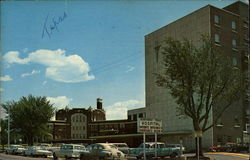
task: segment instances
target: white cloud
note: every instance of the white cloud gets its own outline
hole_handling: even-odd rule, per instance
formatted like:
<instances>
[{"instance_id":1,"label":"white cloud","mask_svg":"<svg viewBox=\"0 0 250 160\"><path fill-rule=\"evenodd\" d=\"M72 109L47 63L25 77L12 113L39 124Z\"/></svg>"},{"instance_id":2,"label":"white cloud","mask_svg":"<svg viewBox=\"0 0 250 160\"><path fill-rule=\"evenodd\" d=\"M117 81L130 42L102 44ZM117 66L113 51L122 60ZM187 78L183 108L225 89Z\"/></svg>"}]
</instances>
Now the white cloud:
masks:
<instances>
[{"instance_id":1,"label":"white cloud","mask_svg":"<svg viewBox=\"0 0 250 160\"><path fill-rule=\"evenodd\" d=\"M9 75L5 75L5 76L0 77L0 81L11 81L12 79Z\"/></svg>"},{"instance_id":2,"label":"white cloud","mask_svg":"<svg viewBox=\"0 0 250 160\"><path fill-rule=\"evenodd\" d=\"M127 68L126 73L130 72L136 69L134 68L136 67L131 66L127 66Z\"/></svg>"},{"instance_id":3,"label":"white cloud","mask_svg":"<svg viewBox=\"0 0 250 160\"><path fill-rule=\"evenodd\" d=\"M144 103L142 101L134 100L130 100L126 101L123 101L117 102L111 105L112 106L107 106L106 115L106 116L108 120L119 119L126 119L127 117L127 110L137 108L144 107Z\"/></svg>"},{"instance_id":4,"label":"white cloud","mask_svg":"<svg viewBox=\"0 0 250 160\"><path fill-rule=\"evenodd\" d=\"M73 100L70 98L65 97L67 96L59 96L57 97L47 97L47 98L50 102L50 103L54 105L54 107L58 108L56 109L60 109L64 108L69 105L69 103Z\"/></svg>"},{"instance_id":5,"label":"white cloud","mask_svg":"<svg viewBox=\"0 0 250 160\"><path fill-rule=\"evenodd\" d=\"M10 51L6 53L3 57L8 63L12 63L25 64L29 63L29 59L28 58L24 58L24 59L19 58L19 52L15 51Z\"/></svg>"},{"instance_id":6,"label":"white cloud","mask_svg":"<svg viewBox=\"0 0 250 160\"><path fill-rule=\"evenodd\" d=\"M21 77L25 77L29 76L40 73L40 70L32 70L32 72L31 73L27 73L21 74Z\"/></svg>"},{"instance_id":7,"label":"white cloud","mask_svg":"<svg viewBox=\"0 0 250 160\"><path fill-rule=\"evenodd\" d=\"M5 90L2 88L0 88L0 92L3 92Z\"/></svg>"},{"instance_id":8,"label":"white cloud","mask_svg":"<svg viewBox=\"0 0 250 160\"><path fill-rule=\"evenodd\" d=\"M27 58L22 58L24 59L19 58L19 52L13 51L8 52L4 55L4 59L9 63L14 63L23 64L34 63L46 66L46 70L45 75L49 78L60 82L71 83L82 82L91 80L95 78L94 76L89 74L90 68L88 63L78 55L72 55L66 56L65 53L67 51L59 49L55 50L46 50L42 49L30 53Z\"/></svg>"}]
</instances>

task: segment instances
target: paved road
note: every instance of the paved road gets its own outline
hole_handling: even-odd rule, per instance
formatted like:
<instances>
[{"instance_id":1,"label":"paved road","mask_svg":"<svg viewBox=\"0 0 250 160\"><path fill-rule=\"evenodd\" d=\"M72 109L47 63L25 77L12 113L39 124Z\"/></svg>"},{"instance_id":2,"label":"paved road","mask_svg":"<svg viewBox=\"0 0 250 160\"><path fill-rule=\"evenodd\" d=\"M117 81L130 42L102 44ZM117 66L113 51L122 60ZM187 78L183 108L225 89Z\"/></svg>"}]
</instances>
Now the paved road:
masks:
<instances>
[{"instance_id":1,"label":"paved road","mask_svg":"<svg viewBox=\"0 0 250 160\"><path fill-rule=\"evenodd\" d=\"M0 160L52 160L52 158L39 158L27 157L15 155L7 155L3 153L0 153Z\"/></svg>"},{"instance_id":2,"label":"paved road","mask_svg":"<svg viewBox=\"0 0 250 160\"><path fill-rule=\"evenodd\" d=\"M249 154L244 154L232 153L216 152L214 153L205 153L205 156L209 157L213 160L250 160L249 158ZM7 155L3 153L0 153L0 160L52 160L52 158L37 158L27 157L12 155ZM190 156L193 154L189 154L186 156ZM131 160L133 160L132 158Z\"/></svg>"},{"instance_id":3,"label":"paved road","mask_svg":"<svg viewBox=\"0 0 250 160\"><path fill-rule=\"evenodd\" d=\"M250 160L249 156L250 158L249 154L232 153L223 152L215 152L211 153L206 153L205 156L209 157L216 160Z\"/></svg>"}]
</instances>

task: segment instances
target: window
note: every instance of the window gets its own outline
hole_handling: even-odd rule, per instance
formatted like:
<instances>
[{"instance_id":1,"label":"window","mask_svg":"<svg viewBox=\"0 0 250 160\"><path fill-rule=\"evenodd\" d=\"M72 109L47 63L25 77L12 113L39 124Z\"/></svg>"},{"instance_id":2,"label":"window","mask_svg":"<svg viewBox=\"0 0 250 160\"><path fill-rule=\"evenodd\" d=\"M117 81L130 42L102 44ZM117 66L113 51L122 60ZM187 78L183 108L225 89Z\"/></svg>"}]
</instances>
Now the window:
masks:
<instances>
[{"instance_id":1,"label":"window","mask_svg":"<svg viewBox=\"0 0 250 160\"><path fill-rule=\"evenodd\" d=\"M217 121L217 125L215 126L219 127L222 127L223 126L222 119L220 117Z\"/></svg>"},{"instance_id":2,"label":"window","mask_svg":"<svg viewBox=\"0 0 250 160\"><path fill-rule=\"evenodd\" d=\"M131 115L128 115L128 120L131 120Z\"/></svg>"},{"instance_id":3,"label":"window","mask_svg":"<svg viewBox=\"0 0 250 160\"><path fill-rule=\"evenodd\" d=\"M216 43L220 43L220 38L219 34L215 34L215 38L214 36L215 39L214 39Z\"/></svg>"},{"instance_id":4,"label":"window","mask_svg":"<svg viewBox=\"0 0 250 160\"><path fill-rule=\"evenodd\" d=\"M125 124L123 123L121 123L120 126L120 128L123 128L121 129L125 128Z\"/></svg>"},{"instance_id":5,"label":"window","mask_svg":"<svg viewBox=\"0 0 250 160\"><path fill-rule=\"evenodd\" d=\"M218 15L214 15L214 23L216 24L220 24L220 17Z\"/></svg>"},{"instance_id":6,"label":"window","mask_svg":"<svg viewBox=\"0 0 250 160\"><path fill-rule=\"evenodd\" d=\"M237 47L237 43L235 39L233 39L232 42L232 47L235 48Z\"/></svg>"},{"instance_id":7,"label":"window","mask_svg":"<svg viewBox=\"0 0 250 160\"><path fill-rule=\"evenodd\" d=\"M156 46L158 47L155 47L156 61L157 64L159 59L159 54L160 46Z\"/></svg>"},{"instance_id":8,"label":"window","mask_svg":"<svg viewBox=\"0 0 250 160\"><path fill-rule=\"evenodd\" d=\"M246 115L250 115L250 109L247 109L246 111Z\"/></svg>"},{"instance_id":9,"label":"window","mask_svg":"<svg viewBox=\"0 0 250 160\"><path fill-rule=\"evenodd\" d=\"M237 66L237 60L234 56L232 60L233 66Z\"/></svg>"},{"instance_id":10,"label":"window","mask_svg":"<svg viewBox=\"0 0 250 160\"><path fill-rule=\"evenodd\" d=\"M143 113L140 113L139 116L139 118L143 118Z\"/></svg>"},{"instance_id":11,"label":"window","mask_svg":"<svg viewBox=\"0 0 250 160\"><path fill-rule=\"evenodd\" d=\"M233 30L236 30L236 22L234 21L232 21L231 26Z\"/></svg>"},{"instance_id":12,"label":"window","mask_svg":"<svg viewBox=\"0 0 250 160\"><path fill-rule=\"evenodd\" d=\"M237 114L235 117L234 115L234 120L236 124L239 124L239 116Z\"/></svg>"},{"instance_id":13,"label":"window","mask_svg":"<svg viewBox=\"0 0 250 160\"><path fill-rule=\"evenodd\" d=\"M133 120L136 121L137 121L137 114L134 114L133 116Z\"/></svg>"}]
</instances>

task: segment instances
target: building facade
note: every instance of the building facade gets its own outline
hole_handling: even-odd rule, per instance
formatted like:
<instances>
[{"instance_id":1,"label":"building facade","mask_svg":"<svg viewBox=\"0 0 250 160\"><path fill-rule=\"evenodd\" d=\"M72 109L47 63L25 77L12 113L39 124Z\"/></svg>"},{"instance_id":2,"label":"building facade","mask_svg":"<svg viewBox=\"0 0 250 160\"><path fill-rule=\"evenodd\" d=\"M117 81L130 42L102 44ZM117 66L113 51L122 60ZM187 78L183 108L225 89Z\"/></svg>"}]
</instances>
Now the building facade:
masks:
<instances>
[{"instance_id":1,"label":"building facade","mask_svg":"<svg viewBox=\"0 0 250 160\"><path fill-rule=\"evenodd\" d=\"M163 69L163 65L161 51L161 47L166 37L172 37L179 40L186 38L193 41L195 45L199 45L201 34L207 34L212 38L217 46L222 48L225 53L229 54L232 58L232 63L243 71L246 76L246 82L249 82L249 54L248 13L248 5L239 1L222 9L209 5L199 9L145 36L145 43L146 93L146 110L147 118L152 118L156 117L163 121L163 129L164 135L161 140L171 143L178 143L181 138L184 144L189 148L194 148L194 133L191 118L177 116L176 108L177 106L168 89L163 88L156 86L156 77L154 73L162 73ZM221 117L221 123L205 132L203 136L204 147L207 148L213 145L222 144L228 142L236 142L241 143L243 139L243 132L245 129L246 123L249 123L249 90L245 91L243 98L233 104ZM210 116L210 124L212 121L215 113L213 110Z\"/></svg>"},{"instance_id":2,"label":"building facade","mask_svg":"<svg viewBox=\"0 0 250 160\"><path fill-rule=\"evenodd\" d=\"M128 120L131 120L136 121L140 118L146 118L146 108L144 107L145 108L140 108L128 110L127 114L128 116Z\"/></svg>"},{"instance_id":3,"label":"building facade","mask_svg":"<svg viewBox=\"0 0 250 160\"><path fill-rule=\"evenodd\" d=\"M73 108L71 109L67 108L59 110L56 113L56 119L55 121L51 121L50 123L53 127L52 128L53 137L54 141L67 141L67 140L71 141L71 140L75 141L80 140L78 141L84 140L88 140L89 135L90 136L91 132L89 124L94 121L101 121L106 120L105 112L103 108L102 107L102 99L98 98L97 101L97 107L98 108L94 109L90 107L88 109L84 108Z\"/></svg>"}]
</instances>

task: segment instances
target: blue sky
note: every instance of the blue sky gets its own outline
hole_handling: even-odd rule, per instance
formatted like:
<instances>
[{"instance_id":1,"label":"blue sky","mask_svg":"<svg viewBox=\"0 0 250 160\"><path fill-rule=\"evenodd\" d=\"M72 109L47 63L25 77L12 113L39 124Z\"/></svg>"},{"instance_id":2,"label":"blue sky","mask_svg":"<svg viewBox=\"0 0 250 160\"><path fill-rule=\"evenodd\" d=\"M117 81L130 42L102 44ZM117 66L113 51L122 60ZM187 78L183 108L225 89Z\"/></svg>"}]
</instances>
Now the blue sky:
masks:
<instances>
[{"instance_id":1,"label":"blue sky","mask_svg":"<svg viewBox=\"0 0 250 160\"><path fill-rule=\"evenodd\" d=\"M23 96L31 94L35 96L45 96L58 108L62 108L67 105L70 107L96 107L96 98L102 98L108 119L121 119L126 118L126 110L134 108L145 107L145 82L144 49L144 36L208 4L221 8L236 1L232 0L222 1L213 0L207 1L192 0L188 1L139 0L129 1L124 0L116 1L112 0L108 1L87 0L85 1L21 1L1 2L2 11L1 32L2 39L1 44L1 83L0 90L2 103L13 100L17 101Z\"/></svg>"}]
</instances>

